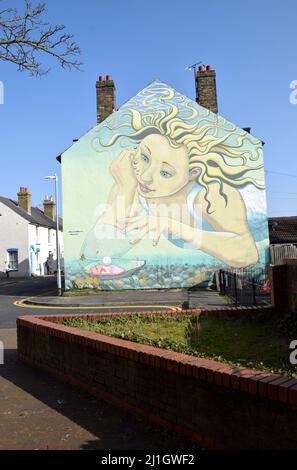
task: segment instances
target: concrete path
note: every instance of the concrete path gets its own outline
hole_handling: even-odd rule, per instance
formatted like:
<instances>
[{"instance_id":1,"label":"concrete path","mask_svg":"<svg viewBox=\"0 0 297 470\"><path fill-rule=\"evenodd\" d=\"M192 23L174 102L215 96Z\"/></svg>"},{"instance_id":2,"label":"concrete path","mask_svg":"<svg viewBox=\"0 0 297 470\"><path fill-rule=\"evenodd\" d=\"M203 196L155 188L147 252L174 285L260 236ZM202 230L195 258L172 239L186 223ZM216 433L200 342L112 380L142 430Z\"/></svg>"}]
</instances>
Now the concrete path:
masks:
<instances>
[{"instance_id":1,"label":"concrete path","mask_svg":"<svg viewBox=\"0 0 297 470\"><path fill-rule=\"evenodd\" d=\"M42 450L117 449L123 450L152 449L164 450L171 449L195 449L194 445L175 435L125 413L111 405L91 397L65 384L61 383L41 372L18 362L16 358L16 329L1 329L0 336L5 346L4 365L0 365L0 450L28 450L35 449Z\"/></svg>"},{"instance_id":2,"label":"concrete path","mask_svg":"<svg viewBox=\"0 0 297 470\"><path fill-rule=\"evenodd\" d=\"M159 306L182 306L183 302L190 301L190 307L214 308L226 305L224 298L212 291L200 291L188 292L180 290L162 291L147 291L103 292L94 296L72 297L57 297L50 292L54 285L54 279L46 279L34 280L0 280L0 339L4 344L4 365L0 365L0 450L31 449L62 449L66 450L83 449L142 449L146 450L191 449L196 448L192 444L177 436L125 413L111 405L91 397L35 369L18 362L16 354L16 336L15 321L18 316L29 314L82 313L97 313L105 311L115 305L121 306L126 310L135 310L137 305L144 309L146 305ZM35 305L28 305L22 309L14 303L23 299L29 295L33 296L32 301ZM79 306L72 309L73 304Z\"/></svg>"}]
</instances>

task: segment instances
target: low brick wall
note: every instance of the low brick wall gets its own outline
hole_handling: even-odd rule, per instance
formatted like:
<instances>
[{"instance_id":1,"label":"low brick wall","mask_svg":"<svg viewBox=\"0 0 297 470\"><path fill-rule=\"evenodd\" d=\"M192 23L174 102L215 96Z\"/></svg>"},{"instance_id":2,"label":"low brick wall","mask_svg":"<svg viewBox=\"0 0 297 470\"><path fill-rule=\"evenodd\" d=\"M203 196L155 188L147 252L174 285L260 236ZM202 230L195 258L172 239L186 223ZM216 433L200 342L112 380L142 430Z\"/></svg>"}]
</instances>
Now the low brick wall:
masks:
<instances>
[{"instance_id":1,"label":"low brick wall","mask_svg":"<svg viewBox=\"0 0 297 470\"><path fill-rule=\"evenodd\" d=\"M64 326L59 323L65 319L81 317L91 319L102 318L102 315L59 315L55 316L25 316L17 319L18 338L18 358L28 364L45 370L61 380L72 384L100 398L108 401L128 411L173 430L209 449L250 449L254 448L297 449L297 381L286 377L229 365L153 347ZM246 315L255 309L241 309ZM224 311L217 311L216 315L223 315ZM234 309L227 309L227 315Z\"/></svg>"},{"instance_id":2,"label":"low brick wall","mask_svg":"<svg viewBox=\"0 0 297 470\"><path fill-rule=\"evenodd\" d=\"M270 266L271 294L272 302L276 309L285 313L289 311L293 312L297 312L297 258L290 259L284 259L282 265Z\"/></svg>"}]
</instances>

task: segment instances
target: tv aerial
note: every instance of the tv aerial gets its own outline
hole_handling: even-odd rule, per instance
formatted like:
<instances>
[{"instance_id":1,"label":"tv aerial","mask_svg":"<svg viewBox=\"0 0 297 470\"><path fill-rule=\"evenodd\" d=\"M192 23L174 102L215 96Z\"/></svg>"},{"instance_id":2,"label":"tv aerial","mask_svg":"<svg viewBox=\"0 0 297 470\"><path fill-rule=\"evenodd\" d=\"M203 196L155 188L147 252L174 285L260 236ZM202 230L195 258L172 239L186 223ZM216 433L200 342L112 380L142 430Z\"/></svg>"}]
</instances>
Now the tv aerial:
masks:
<instances>
[{"instance_id":1,"label":"tv aerial","mask_svg":"<svg viewBox=\"0 0 297 470\"><path fill-rule=\"evenodd\" d=\"M196 83L197 71L197 67L203 63L200 61L198 62L193 64L185 67L185 70L189 71L193 70L194 74L194 82L195 90L196 100L198 103L198 95Z\"/></svg>"},{"instance_id":2,"label":"tv aerial","mask_svg":"<svg viewBox=\"0 0 297 470\"><path fill-rule=\"evenodd\" d=\"M196 80L197 67L201 64L203 63L200 61L196 63L185 67L185 70L189 70L187 71L193 70L194 72L194 76Z\"/></svg>"}]
</instances>

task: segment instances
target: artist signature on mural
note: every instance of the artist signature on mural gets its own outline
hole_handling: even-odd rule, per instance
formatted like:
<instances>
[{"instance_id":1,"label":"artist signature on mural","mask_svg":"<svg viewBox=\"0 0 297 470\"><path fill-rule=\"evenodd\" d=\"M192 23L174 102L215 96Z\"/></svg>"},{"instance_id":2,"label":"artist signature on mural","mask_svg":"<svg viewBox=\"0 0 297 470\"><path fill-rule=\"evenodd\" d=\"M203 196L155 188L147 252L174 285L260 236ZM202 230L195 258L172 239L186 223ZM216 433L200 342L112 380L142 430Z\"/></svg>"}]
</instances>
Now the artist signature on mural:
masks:
<instances>
[{"instance_id":1,"label":"artist signature on mural","mask_svg":"<svg viewBox=\"0 0 297 470\"><path fill-rule=\"evenodd\" d=\"M83 231L81 230L70 230L69 229L68 234L71 235L75 236L81 234L79 233L83 233Z\"/></svg>"}]
</instances>

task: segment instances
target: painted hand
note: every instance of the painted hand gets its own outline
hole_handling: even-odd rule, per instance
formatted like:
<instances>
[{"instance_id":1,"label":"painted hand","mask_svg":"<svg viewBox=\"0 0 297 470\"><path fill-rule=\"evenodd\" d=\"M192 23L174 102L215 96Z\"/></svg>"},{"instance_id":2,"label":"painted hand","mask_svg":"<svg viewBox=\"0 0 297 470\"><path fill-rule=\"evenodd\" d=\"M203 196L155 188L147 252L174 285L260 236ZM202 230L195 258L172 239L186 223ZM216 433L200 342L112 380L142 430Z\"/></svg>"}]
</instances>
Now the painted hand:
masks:
<instances>
[{"instance_id":1,"label":"painted hand","mask_svg":"<svg viewBox=\"0 0 297 470\"><path fill-rule=\"evenodd\" d=\"M144 238L151 238L153 246L156 246L159 242L161 234L168 231L168 225L169 219L166 217L162 217L151 215L145 215L140 216L127 218L125 231L126 233L136 231L136 233L130 241L131 244L136 244Z\"/></svg>"},{"instance_id":2,"label":"painted hand","mask_svg":"<svg viewBox=\"0 0 297 470\"><path fill-rule=\"evenodd\" d=\"M137 186L137 182L132 165L133 160L135 155L135 151L131 149L126 149L120 153L118 157L114 160L110 167L111 173L115 180L117 184L121 187L133 185Z\"/></svg>"}]
</instances>

